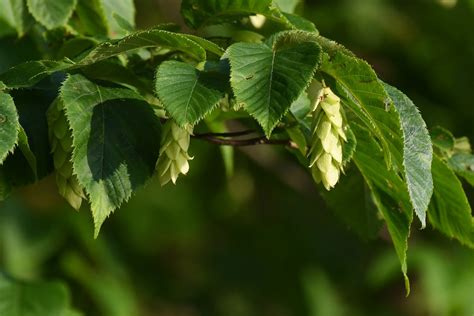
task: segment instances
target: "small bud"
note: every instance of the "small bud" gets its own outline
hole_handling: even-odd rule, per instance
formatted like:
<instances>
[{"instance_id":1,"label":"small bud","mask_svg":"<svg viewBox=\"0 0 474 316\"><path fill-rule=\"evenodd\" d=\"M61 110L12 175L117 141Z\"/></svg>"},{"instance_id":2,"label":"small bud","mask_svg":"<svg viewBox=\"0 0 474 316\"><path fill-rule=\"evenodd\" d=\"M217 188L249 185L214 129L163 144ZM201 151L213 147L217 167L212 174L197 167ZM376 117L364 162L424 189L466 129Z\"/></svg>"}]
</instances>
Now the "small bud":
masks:
<instances>
[{"instance_id":1,"label":"small bud","mask_svg":"<svg viewBox=\"0 0 474 316\"><path fill-rule=\"evenodd\" d=\"M188 161L192 159L187 153L190 143L191 128L186 129L179 127L174 121L170 120L164 124L162 136L160 155L156 165L156 169L160 178L160 182L163 187L166 184L171 180L175 184L180 174L186 175L189 170L189 163Z\"/></svg>"},{"instance_id":2,"label":"small bud","mask_svg":"<svg viewBox=\"0 0 474 316\"><path fill-rule=\"evenodd\" d=\"M343 170L342 164L343 156L343 144L346 140L346 136L344 132L344 125L341 111L340 98L332 92L329 87L325 87L319 82L314 80L309 87L309 95L313 102L313 130L311 147L309 151L309 166L312 171L312 176L317 183L322 183L328 191L336 185Z\"/></svg>"}]
</instances>

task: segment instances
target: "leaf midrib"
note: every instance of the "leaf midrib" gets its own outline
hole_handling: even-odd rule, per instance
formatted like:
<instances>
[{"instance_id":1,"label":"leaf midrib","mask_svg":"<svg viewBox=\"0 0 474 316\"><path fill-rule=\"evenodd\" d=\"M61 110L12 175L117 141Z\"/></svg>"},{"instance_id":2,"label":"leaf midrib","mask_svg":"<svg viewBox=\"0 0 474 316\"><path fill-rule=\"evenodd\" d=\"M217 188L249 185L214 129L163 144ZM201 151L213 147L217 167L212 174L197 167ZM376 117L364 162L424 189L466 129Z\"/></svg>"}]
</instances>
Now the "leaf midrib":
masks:
<instances>
[{"instance_id":1,"label":"leaf midrib","mask_svg":"<svg viewBox=\"0 0 474 316\"><path fill-rule=\"evenodd\" d=\"M267 117L268 119L270 116L270 107L272 95L271 93L272 89L273 77L274 68L276 53L275 51L272 51L272 60L271 65L269 82L268 93L267 103L266 107ZM267 118L267 129L271 129L270 122Z\"/></svg>"},{"instance_id":2,"label":"leaf midrib","mask_svg":"<svg viewBox=\"0 0 474 316\"><path fill-rule=\"evenodd\" d=\"M191 101L199 79L200 74L198 72L195 78L194 83L192 87L187 101L185 106L185 110L184 117L187 119L185 120L189 120L188 116L188 112Z\"/></svg>"}]
</instances>

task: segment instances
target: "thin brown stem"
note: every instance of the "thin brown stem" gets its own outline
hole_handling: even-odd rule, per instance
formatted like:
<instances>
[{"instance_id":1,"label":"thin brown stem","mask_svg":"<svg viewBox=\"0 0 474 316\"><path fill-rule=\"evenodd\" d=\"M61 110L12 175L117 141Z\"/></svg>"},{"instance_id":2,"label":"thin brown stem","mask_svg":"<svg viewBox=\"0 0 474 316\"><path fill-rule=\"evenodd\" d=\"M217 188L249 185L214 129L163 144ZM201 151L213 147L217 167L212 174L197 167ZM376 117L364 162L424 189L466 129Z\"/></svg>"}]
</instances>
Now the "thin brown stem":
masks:
<instances>
[{"instance_id":1,"label":"thin brown stem","mask_svg":"<svg viewBox=\"0 0 474 316\"><path fill-rule=\"evenodd\" d=\"M193 137L198 138L217 137L229 138L243 136L256 133L256 131L254 130L244 130L242 131L232 132L212 133L197 133L193 135Z\"/></svg>"},{"instance_id":2,"label":"thin brown stem","mask_svg":"<svg viewBox=\"0 0 474 316\"><path fill-rule=\"evenodd\" d=\"M286 139L276 140L270 140L263 136L262 137L258 137L246 139L227 139L221 138L216 134L212 134L201 134L193 135L193 138L200 139L204 140L211 143L219 145L223 145L237 147L249 146L262 145L282 145L287 146L293 148L298 148L296 144L290 140ZM227 134L226 137L230 137Z\"/></svg>"}]
</instances>

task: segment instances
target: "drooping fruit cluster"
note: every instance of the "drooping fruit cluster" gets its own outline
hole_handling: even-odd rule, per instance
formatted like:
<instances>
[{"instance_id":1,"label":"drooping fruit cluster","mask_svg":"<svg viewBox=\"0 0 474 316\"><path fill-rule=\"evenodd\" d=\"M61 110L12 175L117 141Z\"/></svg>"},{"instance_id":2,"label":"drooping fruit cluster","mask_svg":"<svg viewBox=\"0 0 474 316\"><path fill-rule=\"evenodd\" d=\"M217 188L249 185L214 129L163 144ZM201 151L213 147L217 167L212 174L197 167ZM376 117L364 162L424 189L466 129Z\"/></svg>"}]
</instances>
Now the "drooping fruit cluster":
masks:
<instances>
[{"instance_id":1,"label":"drooping fruit cluster","mask_svg":"<svg viewBox=\"0 0 474 316\"><path fill-rule=\"evenodd\" d=\"M309 93L312 100L313 108L312 140L309 153L310 167L312 172L312 176L317 183L322 183L328 191L336 185L343 170L342 161L343 163L343 142L347 141L344 129L344 125L340 105L340 99L329 87L325 87L317 81L313 81L309 88Z\"/></svg>"},{"instance_id":2,"label":"drooping fruit cluster","mask_svg":"<svg viewBox=\"0 0 474 316\"><path fill-rule=\"evenodd\" d=\"M85 198L84 193L76 177L73 173L73 165L71 161L72 153L72 134L69 128L67 120L65 115L62 101L58 99L49 107L48 112L49 137L56 173L56 181L59 193L63 196L74 209L78 210L82 204L82 200Z\"/></svg>"},{"instance_id":3,"label":"drooping fruit cluster","mask_svg":"<svg viewBox=\"0 0 474 316\"><path fill-rule=\"evenodd\" d=\"M186 129L179 127L174 121L170 119L164 125L159 159L158 159L156 168L159 176L161 185L163 186L171 180L175 184L179 175L182 174L186 175L189 170L189 162L187 162L193 158L188 155L188 150L190 142L190 138L191 132L190 128Z\"/></svg>"}]
</instances>

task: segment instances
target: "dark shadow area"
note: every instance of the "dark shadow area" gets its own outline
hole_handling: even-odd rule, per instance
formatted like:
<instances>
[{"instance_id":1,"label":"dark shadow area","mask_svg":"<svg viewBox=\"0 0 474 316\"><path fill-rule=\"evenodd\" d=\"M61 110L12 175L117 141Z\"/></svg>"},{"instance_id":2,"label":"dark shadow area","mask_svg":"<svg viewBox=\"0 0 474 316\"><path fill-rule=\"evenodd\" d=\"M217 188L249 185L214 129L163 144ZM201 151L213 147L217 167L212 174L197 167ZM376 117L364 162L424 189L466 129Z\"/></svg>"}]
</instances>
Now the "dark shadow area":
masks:
<instances>
[{"instance_id":1,"label":"dark shadow area","mask_svg":"<svg viewBox=\"0 0 474 316\"><path fill-rule=\"evenodd\" d=\"M142 185L149 179L149 175L153 172L159 154L160 142L160 124L158 119L154 114L149 104L143 101L128 99L115 99L94 106L91 122L91 127L87 145L87 155L88 163L95 181L111 179L118 176L120 172L126 171L130 178L130 183L133 189Z\"/></svg>"}]
</instances>

